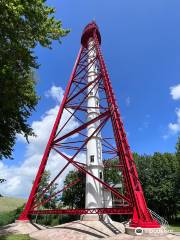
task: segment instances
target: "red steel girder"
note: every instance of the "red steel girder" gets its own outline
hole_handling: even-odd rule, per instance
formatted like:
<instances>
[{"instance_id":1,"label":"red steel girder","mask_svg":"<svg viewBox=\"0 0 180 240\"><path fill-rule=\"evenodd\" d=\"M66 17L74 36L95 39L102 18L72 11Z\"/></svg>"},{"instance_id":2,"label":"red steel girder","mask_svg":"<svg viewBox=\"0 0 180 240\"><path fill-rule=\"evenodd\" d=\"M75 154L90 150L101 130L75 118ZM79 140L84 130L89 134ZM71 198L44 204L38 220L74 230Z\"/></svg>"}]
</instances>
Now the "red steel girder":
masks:
<instances>
[{"instance_id":1,"label":"red steel girder","mask_svg":"<svg viewBox=\"0 0 180 240\"><path fill-rule=\"evenodd\" d=\"M65 186L60 190L57 192L56 192L48 197L47 199L42 202L37 203L37 205L33 206L32 209L37 208L40 206L44 206L45 202L46 203L56 196L63 191L64 191L69 188L73 186L79 182L80 180L80 178L79 178L74 181Z\"/></svg>"},{"instance_id":2,"label":"red steel girder","mask_svg":"<svg viewBox=\"0 0 180 240\"><path fill-rule=\"evenodd\" d=\"M55 184L55 182L60 176L65 169L69 166L70 162L67 162L65 165L60 171L53 179L54 180L50 180L52 181L43 189L42 193L40 193L40 196L39 194L38 199L42 198L43 196L53 184L54 182ZM37 203L37 199L36 201L35 198L37 194L37 192L34 196L33 206Z\"/></svg>"},{"instance_id":3,"label":"red steel girder","mask_svg":"<svg viewBox=\"0 0 180 240\"><path fill-rule=\"evenodd\" d=\"M84 173L89 175L97 181L99 182L114 194L117 198L121 198L125 200L127 202L131 204L130 199L129 199L125 196L124 196L121 194L115 189L108 184L103 181L95 176L84 168L80 166L72 159L68 157L61 152L56 149L53 149L57 152L68 161L72 164L80 171Z\"/></svg>"},{"instance_id":4,"label":"red steel girder","mask_svg":"<svg viewBox=\"0 0 180 240\"><path fill-rule=\"evenodd\" d=\"M85 87L81 88L78 92L74 94L71 98L67 99L66 104L70 102L71 101L85 90L90 86L94 84L96 82L101 78L101 76L97 76L94 80L85 85Z\"/></svg>"},{"instance_id":5,"label":"red steel girder","mask_svg":"<svg viewBox=\"0 0 180 240\"><path fill-rule=\"evenodd\" d=\"M56 138L62 130L67 124L73 116L75 116L76 111L79 109L79 108L84 102L87 98L88 96L95 87L97 84L97 80L96 82L89 93L86 95L85 96L82 101L81 101L72 114L62 127L61 126L60 130L58 130L55 136ZM65 108L66 107L66 103L65 101L63 108Z\"/></svg>"},{"instance_id":6,"label":"red steel girder","mask_svg":"<svg viewBox=\"0 0 180 240\"><path fill-rule=\"evenodd\" d=\"M80 60L81 54L83 50L83 47L81 47L76 61L74 66L73 69L68 85L64 94L63 100L59 109L54 125L48 142L40 165L34 182L30 195L26 204L25 208L21 214L19 218L19 220L29 220L28 215L29 212L33 204L34 200L34 196L36 195L40 181L41 181L42 175L45 169L46 164L48 159L52 144L53 141L57 132L60 120L61 119L64 108L65 103L71 87L74 75L78 66L78 64Z\"/></svg>"},{"instance_id":7,"label":"red steel girder","mask_svg":"<svg viewBox=\"0 0 180 240\"><path fill-rule=\"evenodd\" d=\"M95 122L96 122L101 119L108 115L109 115L109 111L107 111L101 114L95 118L94 118L91 120L85 123L79 127L71 131L66 134L55 140L54 141L53 143L56 143L62 141L62 140L67 138L72 135L79 132L80 131L84 129L89 125Z\"/></svg>"},{"instance_id":8,"label":"red steel girder","mask_svg":"<svg viewBox=\"0 0 180 240\"><path fill-rule=\"evenodd\" d=\"M31 215L41 215L58 214L70 214L74 215L91 214L114 214L112 215L119 214L132 215L133 213L133 208L131 207L122 207L118 208L103 208L85 209L57 209L51 210L53 209L41 210L32 210L28 213Z\"/></svg>"}]
</instances>

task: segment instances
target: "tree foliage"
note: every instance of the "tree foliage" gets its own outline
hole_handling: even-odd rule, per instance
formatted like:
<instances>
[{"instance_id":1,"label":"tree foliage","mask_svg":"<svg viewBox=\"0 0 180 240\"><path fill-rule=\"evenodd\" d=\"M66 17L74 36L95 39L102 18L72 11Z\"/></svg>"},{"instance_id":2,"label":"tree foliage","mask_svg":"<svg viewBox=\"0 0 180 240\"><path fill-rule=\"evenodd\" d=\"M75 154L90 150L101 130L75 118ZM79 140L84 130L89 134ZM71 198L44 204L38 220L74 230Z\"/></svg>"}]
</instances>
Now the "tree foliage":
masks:
<instances>
[{"instance_id":1,"label":"tree foliage","mask_svg":"<svg viewBox=\"0 0 180 240\"><path fill-rule=\"evenodd\" d=\"M143 188L147 203L148 207L162 216L169 220L174 221L177 217L180 211L180 188L179 190L180 182L180 137L178 140L176 147L176 154L168 153L159 153L157 152L152 155L140 155L136 153L133 154L137 169L140 180ZM85 201L84 199L85 189L85 176L81 175L83 180L83 184L78 186L74 186L63 193L63 199L64 205L71 207L82 207ZM111 184L115 184L122 181L121 176L116 168L106 168L104 171L104 176L105 182ZM76 171L72 171L66 176L65 181L65 185L77 179L80 173ZM104 162L114 165L118 165L118 159L109 159Z\"/></svg>"},{"instance_id":2,"label":"tree foliage","mask_svg":"<svg viewBox=\"0 0 180 240\"><path fill-rule=\"evenodd\" d=\"M105 168L104 171L104 181L108 183L109 184L116 184L122 181L122 175L120 170L116 167L119 163L118 159L107 159L109 160L104 161L104 166L105 164L109 164L113 167L109 168Z\"/></svg>"},{"instance_id":3,"label":"tree foliage","mask_svg":"<svg viewBox=\"0 0 180 240\"><path fill-rule=\"evenodd\" d=\"M67 175L64 181L64 185L66 186L79 178L82 180L73 186L65 190L62 195L62 200L65 206L69 206L71 208L84 208L85 206L85 175L81 173L78 171L70 171Z\"/></svg>"},{"instance_id":4,"label":"tree foliage","mask_svg":"<svg viewBox=\"0 0 180 240\"><path fill-rule=\"evenodd\" d=\"M1 0L0 3L0 47L0 110L1 114L0 123L0 159L3 157L8 158L12 156L12 151L15 141L17 133L22 134L27 138L28 136L33 135L33 132L27 121L38 101L38 97L35 90L35 82L33 74L33 70L39 67L34 54L33 50L38 44L44 47L51 48L52 40L57 40L60 42L61 37L65 36L69 31L62 29L61 21L55 20L54 15L55 9L46 5L44 0L33 0L29 1L19 0Z\"/></svg>"},{"instance_id":5,"label":"tree foliage","mask_svg":"<svg viewBox=\"0 0 180 240\"><path fill-rule=\"evenodd\" d=\"M36 200L37 198L38 202L43 202L45 201L51 196L57 192L57 184L55 183L54 182L48 190L47 190L43 196L43 197L40 198L41 194L45 188L49 185L50 181L50 172L48 171L44 171L44 172L41 179L38 190ZM49 201L44 204L43 205L41 208L51 209L55 209L57 206L59 199L56 195L55 197L51 198Z\"/></svg>"},{"instance_id":6,"label":"tree foliage","mask_svg":"<svg viewBox=\"0 0 180 240\"><path fill-rule=\"evenodd\" d=\"M134 156L139 176L144 192L147 202L149 208L170 220L175 219L177 216L179 209L179 199L180 199L177 181L178 179L178 170L179 164L177 158L175 154L167 153L162 154L157 152L152 155L153 156L147 155L139 156L138 154L134 154Z\"/></svg>"},{"instance_id":7,"label":"tree foliage","mask_svg":"<svg viewBox=\"0 0 180 240\"><path fill-rule=\"evenodd\" d=\"M2 183L6 181L5 179L0 179L0 183ZM0 194L0 196L1 196L1 195Z\"/></svg>"}]
</instances>

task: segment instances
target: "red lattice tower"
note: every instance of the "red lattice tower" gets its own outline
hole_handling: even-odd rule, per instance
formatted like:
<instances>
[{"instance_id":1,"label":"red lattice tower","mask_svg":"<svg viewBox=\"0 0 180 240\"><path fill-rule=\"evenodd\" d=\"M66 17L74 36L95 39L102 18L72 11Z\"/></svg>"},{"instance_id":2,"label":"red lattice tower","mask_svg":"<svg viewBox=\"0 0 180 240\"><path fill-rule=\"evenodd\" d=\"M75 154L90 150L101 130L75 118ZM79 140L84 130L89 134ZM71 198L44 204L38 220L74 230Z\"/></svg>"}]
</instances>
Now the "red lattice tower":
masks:
<instances>
[{"instance_id":1,"label":"red lattice tower","mask_svg":"<svg viewBox=\"0 0 180 240\"><path fill-rule=\"evenodd\" d=\"M74 214L78 215L85 214L124 214L131 216L130 226L136 227L155 228L161 227L157 221L153 219L147 207L143 192L131 151L129 146L121 117L103 57L100 49L101 39L99 30L94 21L86 26L83 32L81 40L81 47L76 61L62 101L49 139L28 200L24 210L18 220L29 220L31 215L42 214ZM41 200L42 197L64 172L71 165L82 173L91 177L99 183L117 199L119 199L120 204L115 207L107 208L71 209L42 209L43 205L68 188L70 188L79 183L80 179L77 179L73 182L65 186L54 194L50 196L44 201ZM119 191L101 178L94 175L87 169L86 164L77 161L77 156L82 152L86 151L87 142L101 131L102 135L103 156L106 158L115 158L119 160L119 165L113 166L109 162L104 161L104 168L115 168L122 173L123 192ZM55 152L57 156L59 156L67 161L65 165L51 181L48 186L39 193L38 188L47 163L51 152ZM87 120L87 114L88 110L87 99L92 92L87 90L92 86L92 90L98 86L100 102L97 107L100 114L93 119ZM97 71L96 76L93 81L87 82L88 70L95 61ZM97 129L89 136L87 136L86 128L94 123L97 123ZM73 118L77 123L74 129L64 131L69 123L70 125ZM95 58L88 61L89 52L95 50L96 52ZM68 117L65 122L61 122L64 111L68 112ZM93 44L91 49L87 48L89 39L93 40Z\"/></svg>"}]
</instances>

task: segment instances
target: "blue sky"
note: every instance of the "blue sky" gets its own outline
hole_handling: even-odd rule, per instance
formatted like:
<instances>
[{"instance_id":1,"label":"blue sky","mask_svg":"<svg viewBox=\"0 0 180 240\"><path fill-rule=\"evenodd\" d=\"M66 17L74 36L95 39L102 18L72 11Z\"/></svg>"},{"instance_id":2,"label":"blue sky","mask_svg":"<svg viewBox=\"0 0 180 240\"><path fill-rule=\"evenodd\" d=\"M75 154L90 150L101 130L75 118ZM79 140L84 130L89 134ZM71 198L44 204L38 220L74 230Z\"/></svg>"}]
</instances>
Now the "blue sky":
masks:
<instances>
[{"instance_id":1,"label":"blue sky","mask_svg":"<svg viewBox=\"0 0 180 240\"><path fill-rule=\"evenodd\" d=\"M39 46L35 49L35 53L41 66L36 73L38 81L37 86L37 91L41 98L37 107L30 120L30 124L36 128L38 124L41 125L45 118L51 116L50 110L54 109L59 104L59 100L52 90L52 86L56 87L56 93L62 93L66 86L80 47L80 39L82 31L86 24L94 19L99 26L102 38L102 51L110 76L112 84L124 122L125 128L128 134L128 138L132 151L140 153L152 154L157 151L162 152L174 152L178 134L180 133L180 29L180 13L179 15L180 4L180 0L115 0L117 1L95 0L88 1L78 0L74 1L70 0L62 1L54 0L47 3L56 8L56 17L62 20L64 28L69 28L71 31L68 36L62 39L62 45L54 41L52 50L45 49ZM33 147L26 144L20 137L15 146L14 157L14 161L4 160L0 167L7 177L13 172L17 172L18 168L24 171L22 166L30 167L28 157L30 156L33 163L37 168L46 140L44 136L42 146L38 145L40 149L39 153L32 152ZM17 177L21 175L20 171L15 179L8 183L9 190L3 194L9 194L14 191L14 195L22 196L23 189L17 190L22 179ZM33 154L35 156L38 154L38 162L32 159ZM31 181L34 173L29 175L27 182ZM12 188L12 182L16 183L16 187ZM50 129L45 135L48 139ZM47 127L51 128L51 123Z\"/></svg>"}]
</instances>

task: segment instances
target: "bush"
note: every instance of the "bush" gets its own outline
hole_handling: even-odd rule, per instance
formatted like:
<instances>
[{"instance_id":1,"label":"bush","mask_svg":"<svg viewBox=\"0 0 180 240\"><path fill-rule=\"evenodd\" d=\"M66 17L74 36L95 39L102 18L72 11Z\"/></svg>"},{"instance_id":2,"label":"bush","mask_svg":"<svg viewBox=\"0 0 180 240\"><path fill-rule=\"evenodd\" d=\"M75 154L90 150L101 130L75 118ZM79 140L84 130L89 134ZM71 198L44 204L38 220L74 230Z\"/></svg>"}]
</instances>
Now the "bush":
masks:
<instances>
[{"instance_id":1,"label":"bush","mask_svg":"<svg viewBox=\"0 0 180 240\"><path fill-rule=\"evenodd\" d=\"M6 235L0 236L0 240L30 240L32 239L28 236L30 235L23 234L19 234L13 235L15 234L11 235Z\"/></svg>"},{"instance_id":2,"label":"bush","mask_svg":"<svg viewBox=\"0 0 180 240\"><path fill-rule=\"evenodd\" d=\"M1 212L0 215L0 226L2 226L13 223L14 221L15 223L16 218L17 220L24 207L24 205L20 207L19 207L15 210L8 212Z\"/></svg>"},{"instance_id":3,"label":"bush","mask_svg":"<svg viewBox=\"0 0 180 240\"><path fill-rule=\"evenodd\" d=\"M15 221L15 215L14 211L10 211L12 212L4 212L0 213L0 226L3 226L11 223Z\"/></svg>"}]
</instances>

